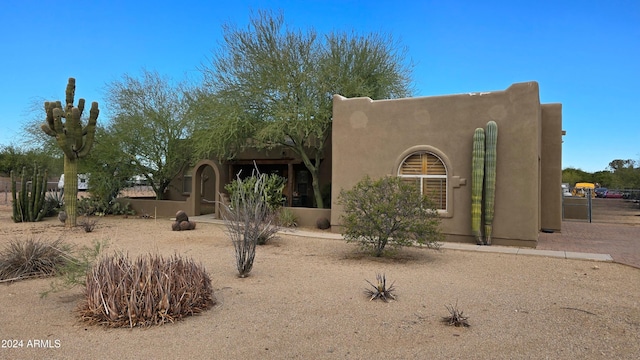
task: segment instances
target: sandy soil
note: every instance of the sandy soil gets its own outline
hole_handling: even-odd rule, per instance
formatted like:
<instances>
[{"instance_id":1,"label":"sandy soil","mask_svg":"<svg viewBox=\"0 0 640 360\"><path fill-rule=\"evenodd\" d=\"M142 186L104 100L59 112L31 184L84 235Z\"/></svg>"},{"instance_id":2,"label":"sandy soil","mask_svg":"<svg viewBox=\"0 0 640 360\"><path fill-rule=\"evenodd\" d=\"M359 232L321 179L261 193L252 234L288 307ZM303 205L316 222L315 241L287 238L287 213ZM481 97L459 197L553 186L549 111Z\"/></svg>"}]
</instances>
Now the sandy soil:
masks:
<instances>
[{"instance_id":1,"label":"sandy soil","mask_svg":"<svg viewBox=\"0 0 640 360\"><path fill-rule=\"evenodd\" d=\"M0 359L72 359L121 358L174 359L178 358L209 359L295 358L302 359L359 359L370 358L405 359L629 359L640 356L640 270L619 264L529 256L444 250L404 249L393 259L377 259L362 255L356 245L330 239L301 237L290 231L266 246L259 247L250 278L237 278L233 250L222 225L199 223L195 231L171 232L169 219L150 219L111 217L101 218L94 232L86 234L81 228L66 229L55 218L38 223L13 224L4 206L0 211L0 247L14 239L38 238L54 240L61 237L73 243L89 245L94 240L109 240L109 251L124 250L132 256L143 253L182 254L203 263L212 279L217 305L201 315L158 327L109 329L80 323L74 311L81 298L81 288L54 293L41 300L39 293L47 289L52 279L37 279L0 284ZM397 302L369 301L363 292L367 286L366 279L374 282L376 273L385 273L389 281L395 281ZM449 313L444 306L457 303L472 325L468 328L457 328L441 324L441 318Z\"/></svg>"}]
</instances>

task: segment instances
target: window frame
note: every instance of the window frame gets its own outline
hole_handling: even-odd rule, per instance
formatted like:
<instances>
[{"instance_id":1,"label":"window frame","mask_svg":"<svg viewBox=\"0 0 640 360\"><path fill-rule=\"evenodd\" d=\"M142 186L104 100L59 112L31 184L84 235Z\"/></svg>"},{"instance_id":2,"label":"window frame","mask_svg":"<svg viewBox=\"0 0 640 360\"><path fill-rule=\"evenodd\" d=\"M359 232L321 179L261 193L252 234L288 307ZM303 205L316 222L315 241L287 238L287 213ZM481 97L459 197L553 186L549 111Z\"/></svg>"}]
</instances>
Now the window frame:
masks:
<instances>
[{"instance_id":1,"label":"window frame","mask_svg":"<svg viewBox=\"0 0 640 360\"><path fill-rule=\"evenodd\" d=\"M435 179L444 179L445 193L444 203L445 207L437 209L437 210L441 217L453 217L453 193L451 164L449 160L440 150L428 145L422 145L420 146L415 146L406 150L400 155L396 161L395 172L398 177L410 179L419 179L420 190L422 195L424 190L424 180ZM427 154L435 157L443 165L445 174L436 174L432 175L422 174L402 174L402 170L405 163L410 157L419 154Z\"/></svg>"}]
</instances>

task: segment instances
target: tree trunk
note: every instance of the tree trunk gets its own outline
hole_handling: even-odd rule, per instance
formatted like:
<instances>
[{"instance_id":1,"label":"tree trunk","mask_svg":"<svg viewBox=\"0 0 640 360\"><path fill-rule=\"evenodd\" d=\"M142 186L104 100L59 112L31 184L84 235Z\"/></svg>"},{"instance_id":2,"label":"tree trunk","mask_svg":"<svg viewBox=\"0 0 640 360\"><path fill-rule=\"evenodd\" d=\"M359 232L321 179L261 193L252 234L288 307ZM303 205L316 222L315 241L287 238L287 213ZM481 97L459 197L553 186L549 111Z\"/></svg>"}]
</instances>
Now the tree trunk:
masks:
<instances>
[{"instance_id":1,"label":"tree trunk","mask_svg":"<svg viewBox=\"0 0 640 360\"><path fill-rule=\"evenodd\" d=\"M322 195L320 190L319 181L319 173L320 161L319 156L315 156L315 164L312 163L301 145L299 148L294 148L300 155L302 159L304 164L311 174L312 180L312 186L314 194L315 202L317 208L323 208L323 202Z\"/></svg>"},{"instance_id":2,"label":"tree trunk","mask_svg":"<svg viewBox=\"0 0 640 360\"><path fill-rule=\"evenodd\" d=\"M77 223L77 205L78 183L77 168L78 170L78 163L77 159L69 159L65 154L64 159L64 199L65 211L67 215L65 226L69 228L75 227Z\"/></svg>"},{"instance_id":3,"label":"tree trunk","mask_svg":"<svg viewBox=\"0 0 640 360\"><path fill-rule=\"evenodd\" d=\"M310 170L312 178L312 186L314 194L316 207L319 208L323 208L324 205L323 202L321 191L319 184L319 172L316 166L313 170L312 172L310 168Z\"/></svg>"}]
</instances>

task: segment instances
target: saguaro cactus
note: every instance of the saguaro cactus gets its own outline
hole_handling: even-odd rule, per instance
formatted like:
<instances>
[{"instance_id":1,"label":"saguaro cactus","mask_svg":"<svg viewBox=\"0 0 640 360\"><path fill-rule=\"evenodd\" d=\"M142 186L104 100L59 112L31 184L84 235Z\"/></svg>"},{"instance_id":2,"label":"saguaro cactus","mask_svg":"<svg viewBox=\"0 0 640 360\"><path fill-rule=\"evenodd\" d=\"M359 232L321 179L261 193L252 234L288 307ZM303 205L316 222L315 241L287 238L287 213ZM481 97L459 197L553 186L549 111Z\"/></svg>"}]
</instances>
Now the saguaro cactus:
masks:
<instances>
[{"instance_id":1,"label":"saguaro cactus","mask_svg":"<svg viewBox=\"0 0 640 360\"><path fill-rule=\"evenodd\" d=\"M13 171L11 171L12 195L12 206L13 214L12 218L14 222L31 222L40 221L45 214L44 207L47 188L47 172L46 170L41 178L38 168L34 166L34 173L31 182L31 189L28 188L26 172L26 168L22 169L21 188L18 193L16 185L17 181Z\"/></svg>"},{"instance_id":2,"label":"saguaro cactus","mask_svg":"<svg viewBox=\"0 0 640 360\"><path fill-rule=\"evenodd\" d=\"M492 121L488 121L486 128L485 168L484 193L484 214L485 244L491 246L492 224L494 216L495 192L496 178L496 168L497 140L498 130L496 122Z\"/></svg>"},{"instance_id":3,"label":"saguaro cactus","mask_svg":"<svg viewBox=\"0 0 640 360\"><path fill-rule=\"evenodd\" d=\"M482 198L484 174L485 150L485 134L483 128L477 128L474 133L473 140L472 163L472 203L471 212L472 232L476 238L477 243L481 245L483 244L481 224L482 224Z\"/></svg>"},{"instance_id":4,"label":"saguaro cactus","mask_svg":"<svg viewBox=\"0 0 640 360\"><path fill-rule=\"evenodd\" d=\"M56 138L58 145L64 153L64 169L65 185L64 200L67 217L65 224L68 228L76 225L77 211L77 172L79 159L87 156L93 144L97 119L99 114L98 103L92 102L87 125L83 126L81 119L85 104L85 100L81 98L78 102L78 106L74 108L75 86L75 78L69 78L66 90L66 104L64 109L60 101L44 103L46 115L46 121L41 127L46 134Z\"/></svg>"}]
</instances>

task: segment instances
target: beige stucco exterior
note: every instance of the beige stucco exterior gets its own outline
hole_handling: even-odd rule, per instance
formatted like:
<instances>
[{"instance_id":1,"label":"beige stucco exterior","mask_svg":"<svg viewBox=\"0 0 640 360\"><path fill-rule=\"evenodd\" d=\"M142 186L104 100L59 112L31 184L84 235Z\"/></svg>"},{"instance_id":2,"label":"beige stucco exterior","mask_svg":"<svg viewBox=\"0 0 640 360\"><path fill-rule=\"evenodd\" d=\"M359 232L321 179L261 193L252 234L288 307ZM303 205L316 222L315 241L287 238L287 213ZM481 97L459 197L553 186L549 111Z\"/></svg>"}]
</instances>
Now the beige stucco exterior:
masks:
<instances>
[{"instance_id":1,"label":"beige stucco exterior","mask_svg":"<svg viewBox=\"0 0 640 360\"><path fill-rule=\"evenodd\" d=\"M562 216L561 178L562 174L562 104L540 104L538 83L534 82L514 84L504 91L498 91L374 101L368 98L346 98L334 95L332 134L325 148L321 165L321 188L331 184L331 203L330 218L333 231L341 231L340 219L344 211L337 199L341 190L351 188L367 174L371 177L396 176L404 160L413 153L426 151L437 156L445 166L447 174L446 209L441 211L442 227L448 241L476 242L471 233L471 158L473 133L477 127L485 128L488 121L493 120L498 126L495 213L493 225L493 244L535 247L540 229L560 231ZM273 149L268 151L245 151L229 162L205 158L173 181L166 196L170 201L159 206L143 202L134 205L173 214L175 209L185 210L190 216L211 213L220 218L220 202L225 195L224 185L231 181L239 169L250 171L255 161L265 171L278 173L288 179L287 189L288 206L311 206L310 201L296 202L291 200L313 196L301 159L287 149ZM313 217L322 216L316 212L304 212L305 223L314 223ZM330 210L323 210L324 217Z\"/></svg>"},{"instance_id":2,"label":"beige stucco exterior","mask_svg":"<svg viewBox=\"0 0 640 360\"><path fill-rule=\"evenodd\" d=\"M561 215L561 175L562 109L560 104L540 104L538 83L532 82L514 84L504 91L499 91L375 101L368 98L356 98L348 99L338 95L334 96L332 139L332 202L331 223L334 231L340 231L340 218L343 212L338 200L341 189L349 189L367 174L373 178L397 175L399 167L407 156L418 151L427 151L439 156L447 170L447 209L442 214L442 229L449 241L475 242L471 232L471 165L472 139L475 128L484 128L489 120L494 120L498 126L496 185L493 243L535 247L540 229L560 230Z\"/></svg>"}]
</instances>

